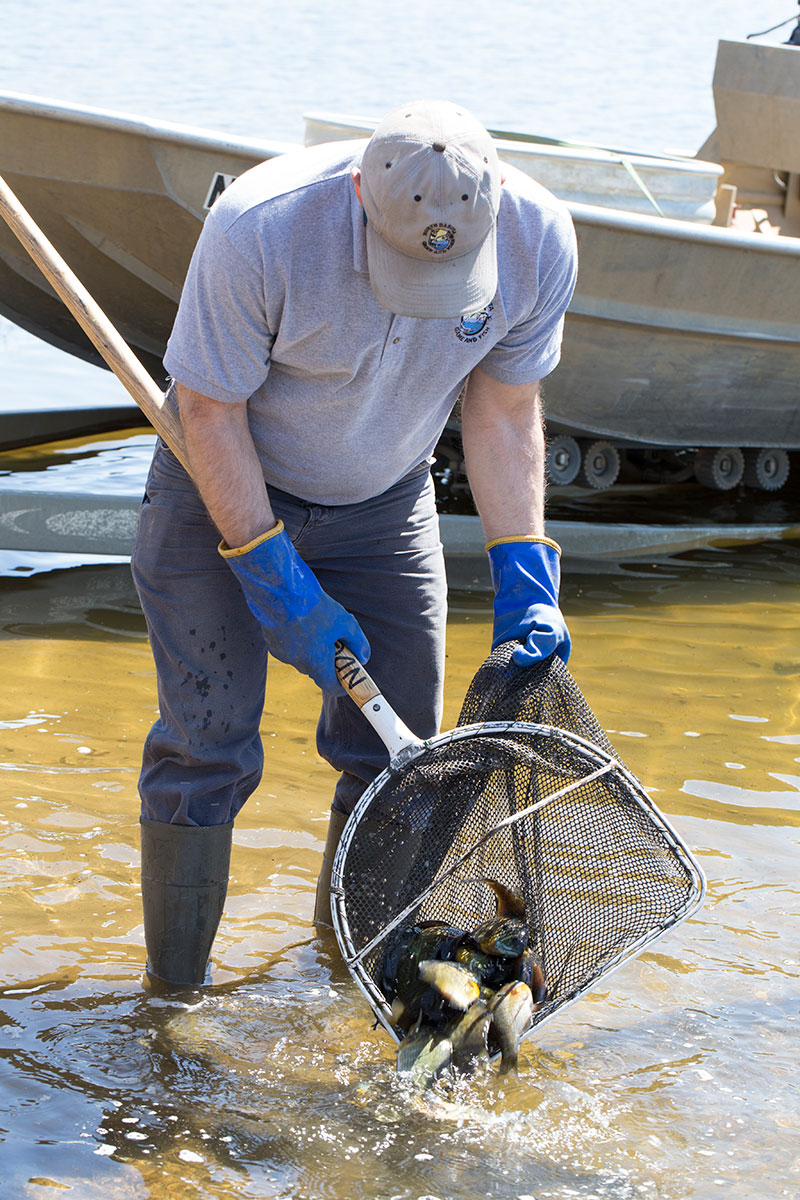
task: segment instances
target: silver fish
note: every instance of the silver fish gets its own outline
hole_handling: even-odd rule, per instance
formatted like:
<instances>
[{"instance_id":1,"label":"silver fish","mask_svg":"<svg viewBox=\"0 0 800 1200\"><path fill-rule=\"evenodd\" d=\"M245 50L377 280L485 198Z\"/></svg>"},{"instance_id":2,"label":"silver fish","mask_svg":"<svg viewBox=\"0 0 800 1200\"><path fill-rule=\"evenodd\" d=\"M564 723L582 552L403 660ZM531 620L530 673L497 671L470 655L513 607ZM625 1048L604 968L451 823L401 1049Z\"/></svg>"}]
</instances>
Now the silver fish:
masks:
<instances>
[{"instance_id":1,"label":"silver fish","mask_svg":"<svg viewBox=\"0 0 800 1200\"><path fill-rule=\"evenodd\" d=\"M451 1068L453 1052L452 1041L440 1030L421 1024L417 1030L408 1034L401 1042L397 1050L396 1069L398 1074L406 1076L418 1087L426 1087L433 1083L437 1078Z\"/></svg>"},{"instance_id":2,"label":"silver fish","mask_svg":"<svg viewBox=\"0 0 800 1200\"><path fill-rule=\"evenodd\" d=\"M436 960L426 960L419 963L419 976L422 981L434 988L443 999L454 1008L464 1011L480 996L480 985L475 976L465 967L455 962Z\"/></svg>"},{"instance_id":3,"label":"silver fish","mask_svg":"<svg viewBox=\"0 0 800 1200\"><path fill-rule=\"evenodd\" d=\"M452 1047L452 1065L464 1074L471 1073L480 1062L488 1062L488 1033L491 1017L487 1004L482 1000L475 1000L464 1013L453 1018L444 1029L444 1034L449 1037Z\"/></svg>"},{"instance_id":4,"label":"silver fish","mask_svg":"<svg viewBox=\"0 0 800 1200\"><path fill-rule=\"evenodd\" d=\"M529 935L527 925L522 918L506 915L482 923L473 930L471 936L484 954L517 959L527 947Z\"/></svg>"},{"instance_id":5,"label":"silver fish","mask_svg":"<svg viewBox=\"0 0 800 1200\"><path fill-rule=\"evenodd\" d=\"M518 1068L518 1054L521 1037L528 1028L533 1014L534 1006L531 991L527 984L520 981L515 981L506 985L498 991L489 1003L488 1009L491 1019L489 1034L489 1045L501 1051L501 1060L500 1073L506 1073Z\"/></svg>"}]
</instances>

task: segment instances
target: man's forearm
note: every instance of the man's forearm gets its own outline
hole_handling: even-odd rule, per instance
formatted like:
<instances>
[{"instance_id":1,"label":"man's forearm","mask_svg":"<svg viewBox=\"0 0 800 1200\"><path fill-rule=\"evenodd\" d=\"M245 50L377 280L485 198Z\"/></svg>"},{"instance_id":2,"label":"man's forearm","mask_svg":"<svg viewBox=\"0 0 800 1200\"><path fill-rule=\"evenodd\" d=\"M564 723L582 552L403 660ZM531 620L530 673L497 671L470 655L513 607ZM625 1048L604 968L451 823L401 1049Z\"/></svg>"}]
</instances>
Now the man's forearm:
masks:
<instances>
[{"instance_id":1,"label":"man's forearm","mask_svg":"<svg viewBox=\"0 0 800 1200\"><path fill-rule=\"evenodd\" d=\"M192 475L212 519L229 547L245 546L276 523L269 501L260 464L247 421L247 405L221 403L177 384L178 405Z\"/></svg>"},{"instance_id":2,"label":"man's forearm","mask_svg":"<svg viewBox=\"0 0 800 1200\"><path fill-rule=\"evenodd\" d=\"M487 542L500 537L544 536L545 449L538 384L511 386L499 383L478 368L472 372L462 407L462 434L467 472L473 497L480 516Z\"/></svg>"}]
</instances>

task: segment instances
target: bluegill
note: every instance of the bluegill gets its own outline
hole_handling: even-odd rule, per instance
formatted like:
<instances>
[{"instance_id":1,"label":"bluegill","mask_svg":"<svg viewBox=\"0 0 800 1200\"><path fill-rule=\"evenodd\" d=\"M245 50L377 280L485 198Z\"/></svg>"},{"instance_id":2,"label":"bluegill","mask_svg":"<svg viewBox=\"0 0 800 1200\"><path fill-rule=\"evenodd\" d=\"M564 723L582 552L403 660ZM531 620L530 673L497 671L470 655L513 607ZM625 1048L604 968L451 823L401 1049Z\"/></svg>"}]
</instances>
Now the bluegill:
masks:
<instances>
[{"instance_id":1,"label":"bluegill","mask_svg":"<svg viewBox=\"0 0 800 1200\"><path fill-rule=\"evenodd\" d=\"M496 909L494 918L480 923L471 933L472 940L484 953L495 956L518 958L527 947L529 937L524 900L505 885L489 877L481 877L479 881L490 888L495 897Z\"/></svg>"},{"instance_id":2,"label":"bluegill","mask_svg":"<svg viewBox=\"0 0 800 1200\"><path fill-rule=\"evenodd\" d=\"M524 919L514 916L504 915L482 923L473 930L471 936L480 949L486 954L516 959L526 950L529 936L527 925Z\"/></svg>"},{"instance_id":3,"label":"bluegill","mask_svg":"<svg viewBox=\"0 0 800 1200\"><path fill-rule=\"evenodd\" d=\"M398 1029L409 1030L422 1015L427 1023L441 1022L447 1019L446 1003L438 992L419 976L420 962L449 960L465 935L463 930L442 922L426 921L399 932L392 941L384 957L381 975L381 988L391 1003L393 1020Z\"/></svg>"},{"instance_id":4,"label":"bluegill","mask_svg":"<svg viewBox=\"0 0 800 1200\"><path fill-rule=\"evenodd\" d=\"M390 1001L396 997L406 1001L410 993L418 989L419 981L418 969L420 961L434 959L446 959L451 957L464 935L464 931L444 923L430 921L397 931L391 940L383 959L380 982L382 990Z\"/></svg>"},{"instance_id":5,"label":"bluegill","mask_svg":"<svg viewBox=\"0 0 800 1200\"><path fill-rule=\"evenodd\" d=\"M498 1050L501 1055L501 1073L517 1068L519 1042L530 1026L534 1008L548 996L542 960L532 945L524 900L506 885L486 876L476 880L490 889L495 899L495 915L468 931L443 921L426 920L392 934L384 956L379 977L384 994L391 1003L393 1026L405 1035L397 1051L397 1072L426 1087L451 1067L466 1074Z\"/></svg>"},{"instance_id":6,"label":"bluegill","mask_svg":"<svg viewBox=\"0 0 800 1200\"><path fill-rule=\"evenodd\" d=\"M481 985L495 990L505 982L507 982L506 969L507 964L494 955L487 954L477 947L469 935L456 950L455 961L463 966L472 973Z\"/></svg>"}]
</instances>

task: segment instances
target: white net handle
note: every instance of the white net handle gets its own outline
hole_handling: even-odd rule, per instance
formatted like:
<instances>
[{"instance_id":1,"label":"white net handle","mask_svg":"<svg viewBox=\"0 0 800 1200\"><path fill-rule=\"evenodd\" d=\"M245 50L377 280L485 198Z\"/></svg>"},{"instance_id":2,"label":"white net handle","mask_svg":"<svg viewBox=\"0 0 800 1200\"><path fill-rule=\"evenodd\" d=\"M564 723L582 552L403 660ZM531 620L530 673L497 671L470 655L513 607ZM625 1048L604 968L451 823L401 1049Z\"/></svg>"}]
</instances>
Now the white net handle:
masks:
<instances>
[{"instance_id":1,"label":"white net handle","mask_svg":"<svg viewBox=\"0 0 800 1200\"><path fill-rule=\"evenodd\" d=\"M392 708L364 667L350 649L339 640L336 644L334 664L339 682L378 734L388 750L391 759L408 747L418 747L425 744L412 733Z\"/></svg>"}]
</instances>

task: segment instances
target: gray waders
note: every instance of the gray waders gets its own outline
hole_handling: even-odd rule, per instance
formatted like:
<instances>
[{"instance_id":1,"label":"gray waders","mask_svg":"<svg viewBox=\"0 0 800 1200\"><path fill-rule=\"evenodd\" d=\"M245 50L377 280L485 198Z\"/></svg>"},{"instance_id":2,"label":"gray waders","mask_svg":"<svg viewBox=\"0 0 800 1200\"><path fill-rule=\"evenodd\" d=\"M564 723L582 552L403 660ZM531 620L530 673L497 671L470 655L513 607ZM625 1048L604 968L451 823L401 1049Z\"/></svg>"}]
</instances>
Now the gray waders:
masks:
<instances>
[{"instance_id":1,"label":"gray waders","mask_svg":"<svg viewBox=\"0 0 800 1200\"><path fill-rule=\"evenodd\" d=\"M208 827L180 825L141 820L142 897L148 977L175 986L199 986L205 981L210 950L221 918L228 882L233 823Z\"/></svg>"},{"instance_id":2,"label":"gray waders","mask_svg":"<svg viewBox=\"0 0 800 1200\"><path fill-rule=\"evenodd\" d=\"M314 917L315 924L332 927L332 919L330 899L330 888L332 867L338 845L349 814L331 808L326 843L317 884Z\"/></svg>"}]
</instances>

